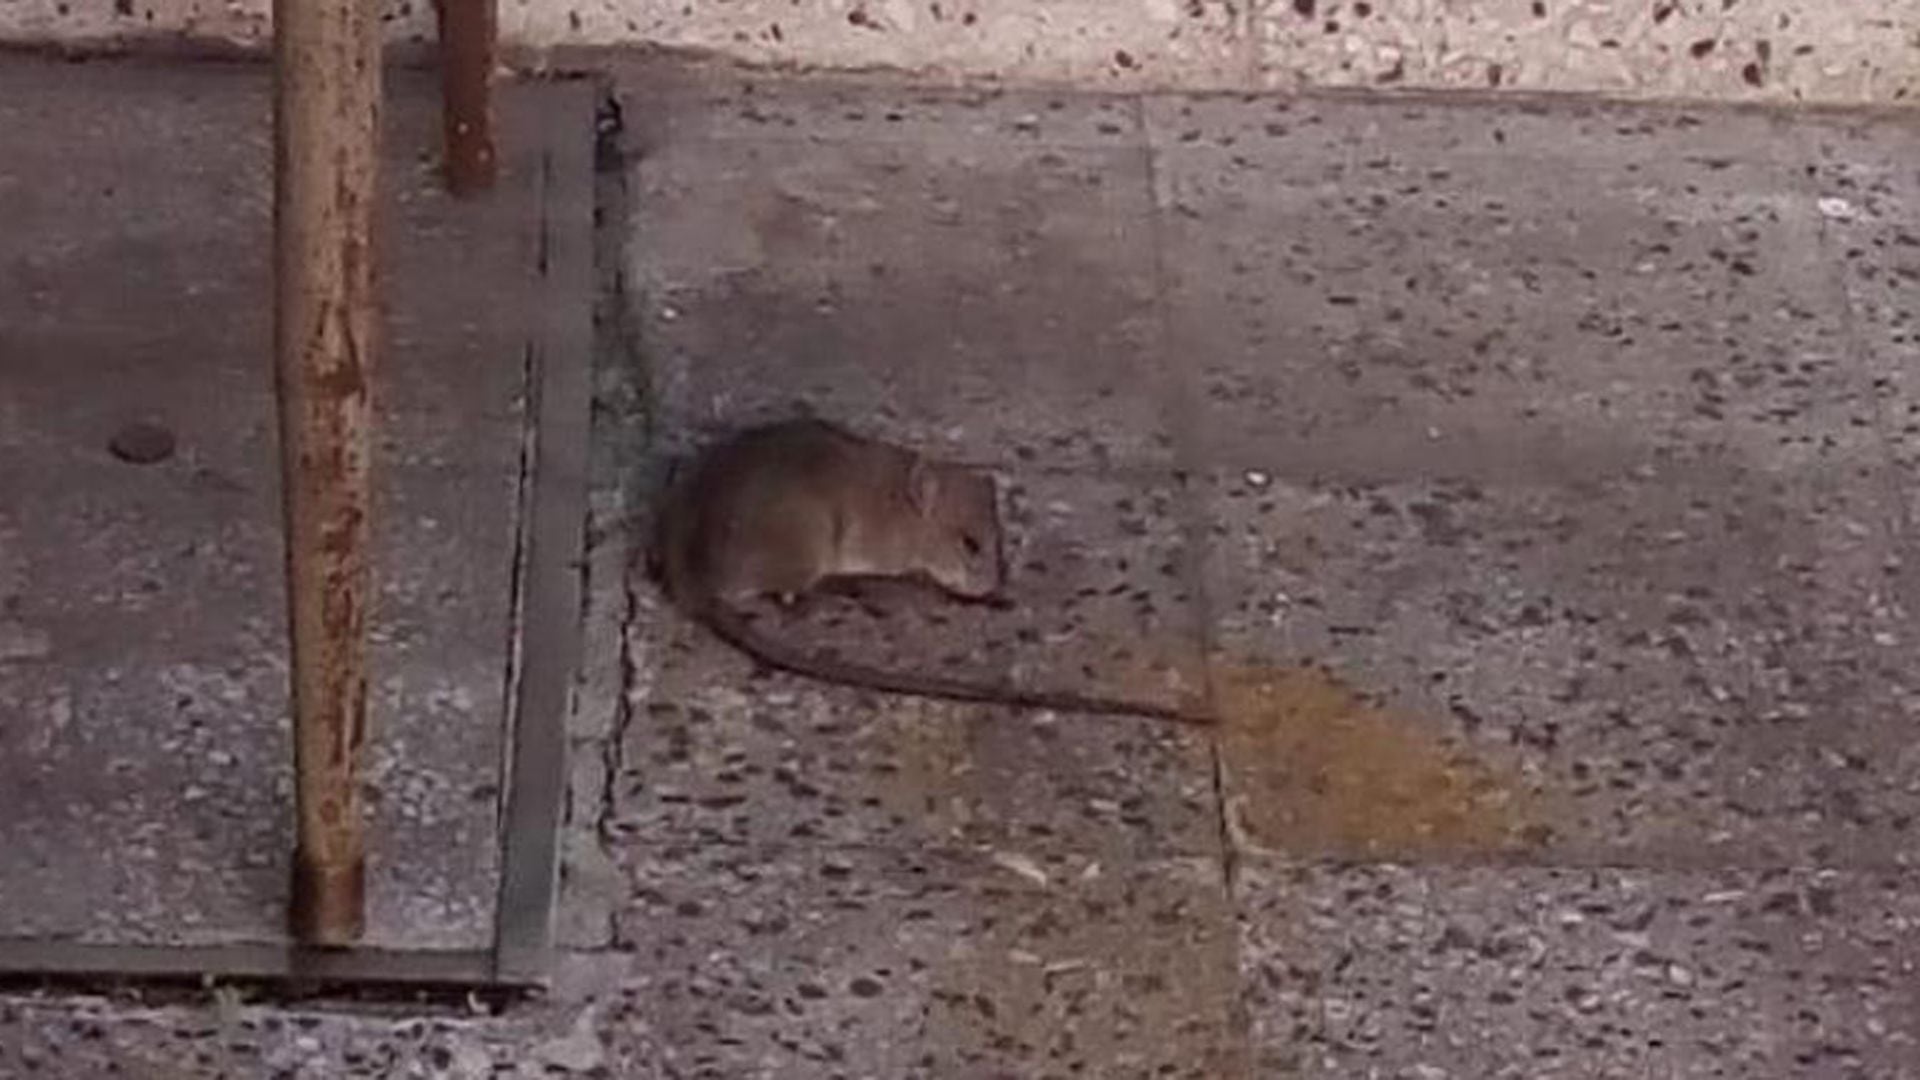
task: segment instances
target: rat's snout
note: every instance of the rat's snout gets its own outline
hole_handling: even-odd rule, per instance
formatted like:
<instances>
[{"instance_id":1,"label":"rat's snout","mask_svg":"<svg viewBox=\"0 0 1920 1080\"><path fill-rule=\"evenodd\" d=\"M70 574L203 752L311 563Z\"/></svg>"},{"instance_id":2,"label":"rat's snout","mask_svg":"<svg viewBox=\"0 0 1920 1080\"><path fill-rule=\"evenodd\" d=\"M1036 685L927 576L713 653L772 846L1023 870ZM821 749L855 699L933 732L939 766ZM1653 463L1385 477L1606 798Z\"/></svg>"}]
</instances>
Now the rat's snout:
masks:
<instances>
[{"instance_id":1,"label":"rat's snout","mask_svg":"<svg viewBox=\"0 0 1920 1080\"><path fill-rule=\"evenodd\" d=\"M946 573L935 575L947 591L970 602L987 603L1004 594L1006 581L1002 568L992 563L980 561L964 562L948 568Z\"/></svg>"}]
</instances>

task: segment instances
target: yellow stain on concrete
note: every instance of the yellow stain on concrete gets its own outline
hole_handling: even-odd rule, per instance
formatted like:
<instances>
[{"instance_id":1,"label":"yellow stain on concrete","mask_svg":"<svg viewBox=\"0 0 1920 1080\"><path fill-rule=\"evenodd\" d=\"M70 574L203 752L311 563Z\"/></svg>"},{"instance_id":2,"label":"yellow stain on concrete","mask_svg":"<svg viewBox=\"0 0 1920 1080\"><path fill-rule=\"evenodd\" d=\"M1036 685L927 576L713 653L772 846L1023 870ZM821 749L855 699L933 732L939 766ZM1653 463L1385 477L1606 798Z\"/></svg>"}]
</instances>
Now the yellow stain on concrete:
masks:
<instances>
[{"instance_id":1,"label":"yellow stain on concrete","mask_svg":"<svg viewBox=\"0 0 1920 1080\"><path fill-rule=\"evenodd\" d=\"M1544 798L1526 788L1518 775L1446 743L1420 718L1372 706L1328 673L1316 669L1243 667L1217 671L1216 687L1222 718L1219 746L1228 778L1229 809L1241 841L1254 849L1322 857L1383 859L1485 855L1519 850L1542 843L1550 835Z\"/></svg>"}]
</instances>

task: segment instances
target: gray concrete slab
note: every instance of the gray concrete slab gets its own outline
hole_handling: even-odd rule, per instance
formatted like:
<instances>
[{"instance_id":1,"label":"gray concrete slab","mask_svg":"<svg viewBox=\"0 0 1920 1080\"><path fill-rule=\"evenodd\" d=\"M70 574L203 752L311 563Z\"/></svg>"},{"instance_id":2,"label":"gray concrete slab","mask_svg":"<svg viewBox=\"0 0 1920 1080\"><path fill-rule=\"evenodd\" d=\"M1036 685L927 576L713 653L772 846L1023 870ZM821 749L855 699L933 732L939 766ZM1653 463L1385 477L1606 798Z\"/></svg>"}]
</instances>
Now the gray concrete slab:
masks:
<instances>
[{"instance_id":1,"label":"gray concrete slab","mask_svg":"<svg viewBox=\"0 0 1920 1080\"><path fill-rule=\"evenodd\" d=\"M699 432L803 403L885 434L933 439L932 448L978 460L1164 467L1170 459L1167 369L1158 362L1145 156L1140 146L1059 146L1030 137L908 139L882 108L829 128L885 132L872 138L748 138L721 104L696 111L685 127L727 126L728 137L668 139L649 145L632 172L634 260L631 282L661 415L668 432ZM945 130L937 118L917 121L922 133Z\"/></svg>"},{"instance_id":2,"label":"gray concrete slab","mask_svg":"<svg viewBox=\"0 0 1920 1080\"><path fill-rule=\"evenodd\" d=\"M1220 648L1252 664L1329 666L1435 748L1491 760L1540 801L1523 826L1550 848L1533 858L1697 862L1913 864L1914 763L1899 731L1913 693L1905 659L1911 627L1889 568L1897 551L1871 483L1841 471L1780 480L1737 469L1672 468L1636 478L1561 487L1412 482L1325 487L1223 473L1211 501L1220 543L1211 554L1209 587L1222 598ZM1255 741L1242 795L1255 802L1298 797L1298 787L1268 785ZM1243 761L1229 757L1226 774L1238 790ZM1358 767L1335 756L1331 768Z\"/></svg>"},{"instance_id":3,"label":"gray concrete slab","mask_svg":"<svg viewBox=\"0 0 1920 1080\"><path fill-rule=\"evenodd\" d=\"M0 100L9 143L0 199L8 220L11 280L4 331L19 387L61 391L60 377L96 369L122 378L152 377L154 358L181 351L202 353L202 386L213 401L247 401L272 392L259 378L263 329L271 320L270 246L262 241L271 212L271 118L267 79L250 65L176 66L137 63L54 66L17 58L0 68ZM434 416L515 417L523 373L515 366L481 362L485 342L522 325L525 311L512 291L479 305L438 283L453 257L503 261L531 254L532 230L501 200L489 210L456 205L434 190L430 152L438 128L429 83L417 76L395 76L387 109L385 227L413 242L389 243L381 252L390 293L385 329L390 357L377 401L399 423L429 424ZM399 361L417 351L457 351L466 355L466 366Z\"/></svg>"},{"instance_id":4,"label":"gray concrete slab","mask_svg":"<svg viewBox=\"0 0 1920 1080\"><path fill-rule=\"evenodd\" d=\"M575 1005L524 1009L509 1017L439 1008L396 1014L375 1008L353 1009L263 1004L239 989L223 988L208 994L148 1003L138 998L18 996L0 1000L0 1016L16 1016L27 1037L0 1049L0 1073L11 1080L42 1077L105 1080L110 1077L166 1078L325 1077L442 1077L474 1080L494 1076L568 1075L563 1066L583 1062L586 1051L572 1032L581 1010Z\"/></svg>"},{"instance_id":5,"label":"gray concrete slab","mask_svg":"<svg viewBox=\"0 0 1920 1080\"><path fill-rule=\"evenodd\" d=\"M1170 332L1198 361L1211 535L1207 579L1223 653L1262 686L1221 746L1228 815L1252 859L1240 879L1243 982L1258 1069L1281 1075L1910 1075L1912 959L1897 930L1913 891L1912 606L1897 387L1904 384L1899 301L1877 292L1912 209L1888 206L1898 130L1816 152L1826 129L1769 118L1330 103L1208 111L1165 101L1151 119L1167 216ZM1845 900L1888 904L1860 945L1830 898L1768 929L1774 938L1821 942L1805 971L1763 948L1725 906L1809 865ZM1621 894L1688 929L1668 975L1635 968L1631 926L1591 939L1594 916L1622 908ZM1512 949L1456 928L1531 927ZM1845 239L1877 209L1891 218L1876 239ZM1298 674L1299 667L1332 667L1339 682ZM1717 1010L1736 998L1750 1025Z\"/></svg>"},{"instance_id":6,"label":"gray concrete slab","mask_svg":"<svg viewBox=\"0 0 1920 1080\"><path fill-rule=\"evenodd\" d=\"M1276 113L1260 107L1183 116L1168 103L1154 130L1166 223L1170 334L1196 360L1209 457L1336 478L1398 478L1412 471L1469 478L1540 477L1552 482L1610 473L1658 455L1723 448L1778 468L1873 444L1876 420L1871 381L1855 361L1834 269L1821 244L1821 218L1795 137L1765 118L1733 117L1716 137L1690 114L1643 114L1636 123L1580 124L1576 117L1377 103L1308 103Z\"/></svg>"},{"instance_id":7,"label":"gray concrete slab","mask_svg":"<svg viewBox=\"0 0 1920 1080\"><path fill-rule=\"evenodd\" d=\"M1236 886L1242 923L1241 966L1253 1031L1255 1071L1263 1076L1718 1077L1913 1077L1917 1056L1916 959L1909 930L1916 912L1910 879L1816 871L1662 873L1619 869L1449 869L1392 865L1292 867L1262 862L1249 865Z\"/></svg>"},{"instance_id":8,"label":"gray concrete slab","mask_svg":"<svg viewBox=\"0 0 1920 1080\"><path fill-rule=\"evenodd\" d=\"M1227 1077L1244 1075L1229 1020L1232 948L1217 865L1210 860L1123 861L1060 879L1008 862L947 856L930 849L835 850L811 843L768 848L701 843L664 848L634 863L631 881L636 903L622 919L621 944L635 953L626 1004L606 1013L613 1045L644 1047L619 1058L629 1075L760 1077L789 1076L988 1077L992 1076Z\"/></svg>"},{"instance_id":9,"label":"gray concrete slab","mask_svg":"<svg viewBox=\"0 0 1920 1080\"><path fill-rule=\"evenodd\" d=\"M1920 266L1920 244L1913 207L1920 198L1920 181L1913 164L1920 147L1920 135L1909 125L1890 122L1821 125L1807 134L1816 155L1810 176L1822 220L1826 255L1841 265L1849 311L1860 346L1860 361L1873 376L1883 404L1888 436L1902 465L1910 468L1920 457L1920 392L1915 385L1920 349L1912 291Z\"/></svg>"},{"instance_id":10,"label":"gray concrete slab","mask_svg":"<svg viewBox=\"0 0 1920 1080\"><path fill-rule=\"evenodd\" d=\"M108 1077L237 1077L214 1009L159 1009L101 999L85 1003L51 1003L21 998L0 1002L0 1032L10 1020L14 1028L0 1049L0 1075L15 1078L73 1077L77 1080L103 1080Z\"/></svg>"},{"instance_id":11,"label":"gray concrete slab","mask_svg":"<svg viewBox=\"0 0 1920 1080\"><path fill-rule=\"evenodd\" d=\"M18 59L0 66L0 223L12 287L0 299L0 491L0 639L0 710L9 750L0 760L0 937L61 937L91 944L216 944L280 939L291 838L277 465L270 340L268 84L262 69L56 64ZM372 690L370 943L401 948L483 948L490 944L499 847L496 823L522 423L520 412L539 193L528 145L509 145L505 184L496 198L459 206L440 194L423 154L438 142L432 82L401 75L389 87L385 268L389 308L379 385ZM121 424L141 417L164 422L179 441L172 459L146 467L115 460L105 446Z\"/></svg>"}]
</instances>

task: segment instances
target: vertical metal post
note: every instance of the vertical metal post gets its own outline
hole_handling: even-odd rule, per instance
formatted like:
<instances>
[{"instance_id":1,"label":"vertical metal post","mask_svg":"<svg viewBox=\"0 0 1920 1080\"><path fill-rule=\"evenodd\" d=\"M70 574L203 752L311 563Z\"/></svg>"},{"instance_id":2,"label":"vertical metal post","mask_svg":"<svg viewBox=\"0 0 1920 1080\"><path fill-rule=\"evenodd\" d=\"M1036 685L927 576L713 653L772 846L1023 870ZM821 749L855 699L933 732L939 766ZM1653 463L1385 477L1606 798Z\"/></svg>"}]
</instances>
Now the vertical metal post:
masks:
<instances>
[{"instance_id":1,"label":"vertical metal post","mask_svg":"<svg viewBox=\"0 0 1920 1080\"><path fill-rule=\"evenodd\" d=\"M374 225L381 84L380 27L376 0L274 0L275 340L281 446L287 594L291 644L298 839L293 864L290 929L301 942L326 946L350 944L364 929L364 829L358 775L368 702L365 666L368 583L370 377L375 347Z\"/></svg>"},{"instance_id":2,"label":"vertical metal post","mask_svg":"<svg viewBox=\"0 0 1920 1080\"><path fill-rule=\"evenodd\" d=\"M466 196L492 187L497 172L490 87L496 52L497 17L495 0L435 0L441 66L446 184L455 196Z\"/></svg>"}]
</instances>

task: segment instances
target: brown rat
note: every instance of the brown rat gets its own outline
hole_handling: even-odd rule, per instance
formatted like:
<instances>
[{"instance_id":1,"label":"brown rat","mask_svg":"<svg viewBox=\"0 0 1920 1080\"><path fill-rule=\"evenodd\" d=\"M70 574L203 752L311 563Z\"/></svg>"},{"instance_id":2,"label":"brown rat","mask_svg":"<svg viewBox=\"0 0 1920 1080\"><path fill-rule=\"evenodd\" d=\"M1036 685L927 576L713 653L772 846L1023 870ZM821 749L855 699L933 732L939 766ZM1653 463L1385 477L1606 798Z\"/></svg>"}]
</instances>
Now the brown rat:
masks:
<instances>
[{"instance_id":1,"label":"brown rat","mask_svg":"<svg viewBox=\"0 0 1920 1080\"><path fill-rule=\"evenodd\" d=\"M808 417L745 429L706 450L668 482L650 555L652 574L674 603L737 648L771 667L817 679L899 694L1076 712L1129 714L1206 724L1212 718L1174 707L1064 693L1032 692L925 674L884 671L791 647L753 629L737 605L765 595L790 603L833 582L864 577L919 578L965 600L1000 602L1005 584L1004 542L992 477Z\"/></svg>"}]
</instances>

